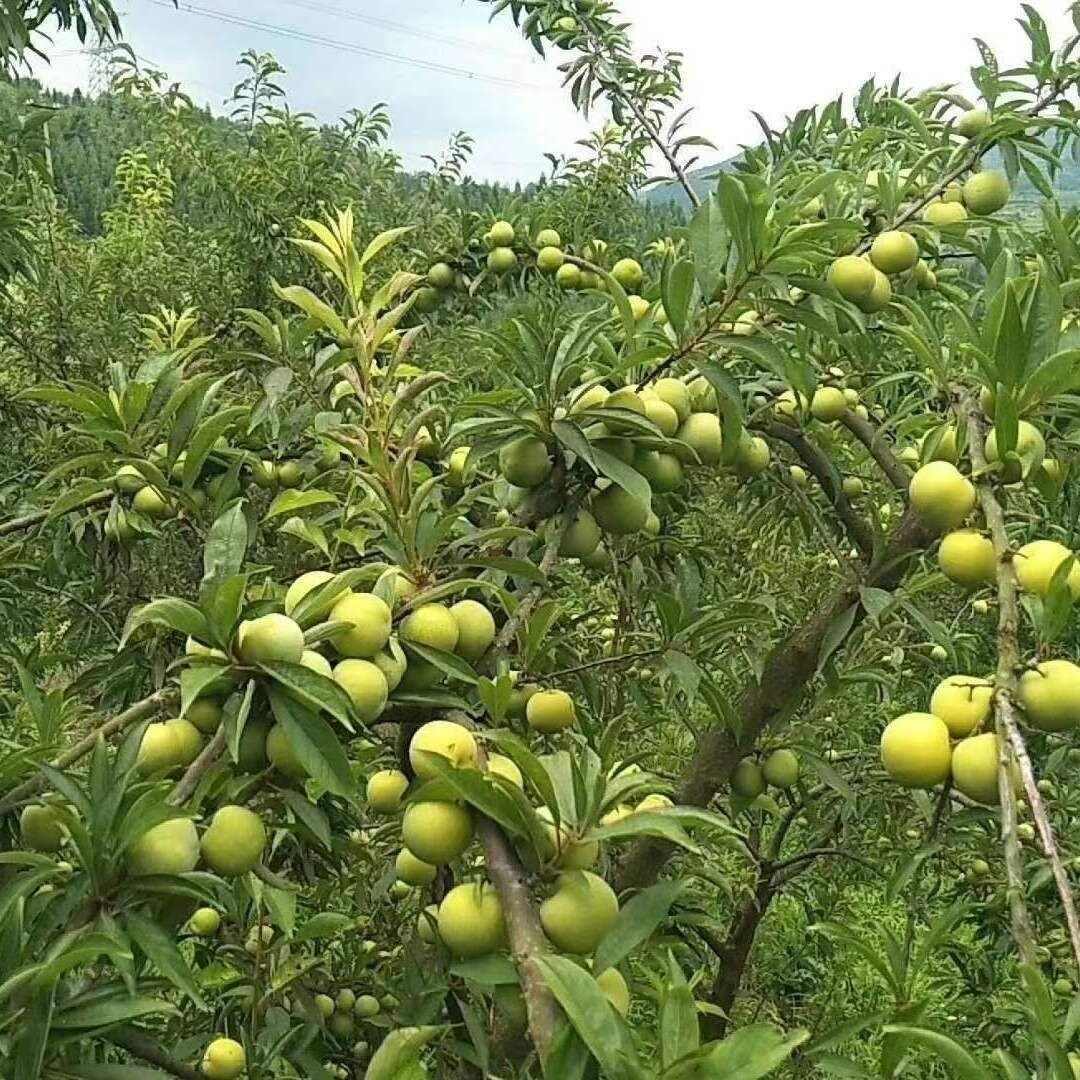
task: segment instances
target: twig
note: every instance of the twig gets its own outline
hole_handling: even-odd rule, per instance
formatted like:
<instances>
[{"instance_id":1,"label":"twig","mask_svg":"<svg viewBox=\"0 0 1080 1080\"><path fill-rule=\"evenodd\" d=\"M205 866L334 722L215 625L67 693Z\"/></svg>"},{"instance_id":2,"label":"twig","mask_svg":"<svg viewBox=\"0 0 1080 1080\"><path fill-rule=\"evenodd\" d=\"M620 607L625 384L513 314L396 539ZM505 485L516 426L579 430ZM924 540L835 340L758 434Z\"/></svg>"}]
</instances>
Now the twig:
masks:
<instances>
[{"instance_id":1,"label":"twig","mask_svg":"<svg viewBox=\"0 0 1080 1080\"><path fill-rule=\"evenodd\" d=\"M28 514L18 518L14 518L0 524L0 536L30 528L46 519L51 512L50 508ZM103 491L89 497L69 509L73 511L98 505L111 499L114 494L110 491Z\"/></svg>"},{"instance_id":2,"label":"twig","mask_svg":"<svg viewBox=\"0 0 1080 1080\"><path fill-rule=\"evenodd\" d=\"M182 805L194 792L203 776L220 756L225 747L226 735L224 723L222 723L211 740L189 766L168 797L168 801L173 805Z\"/></svg>"},{"instance_id":3,"label":"twig","mask_svg":"<svg viewBox=\"0 0 1080 1080\"><path fill-rule=\"evenodd\" d=\"M123 712L105 722L51 762L52 768L63 769L69 767L94 749L99 739L106 739L132 725L154 714L175 700L176 692L173 688L165 688L136 703ZM0 802L0 814L9 811L33 795L48 784L43 776L37 776L12 789Z\"/></svg>"},{"instance_id":4,"label":"twig","mask_svg":"<svg viewBox=\"0 0 1080 1080\"><path fill-rule=\"evenodd\" d=\"M102 1036L107 1041L127 1051L134 1056L162 1069L179 1080L205 1080L205 1076L197 1070L173 1058L153 1039L142 1031L132 1026L124 1025L110 1030Z\"/></svg>"},{"instance_id":5,"label":"twig","mask_svg":"<svg viewBox=\"0 0 1080 1080\"><path fill-rule=\"evenodd\" d=\"M758 429L770 437L784 442L789 445L818 481L852 540L865 558L871 558L874 548L874 536L868 525L856 512L840 484L836 483L836 473L829 461L798 427L776 421L758 425Z\"/></svg>"},{"instance_id":6,"label":"twig","mask_svg":"<svg viewBox=\"0 0 1080 1080\"><path fill-rule=\"evenodd\" d=\"M542 679L551 680L601 667L637 661L654 657L665 650L657 648L633 653L625 653L620 655L603 658L576 666L552 672L542 673Z\"/></svg>"},{"instance_id":7,"label":"twig","mask_svg":"<svg viewBox=\"0 0 1080 1080\"><path fill-rule=\"evenodd\" d=\"M1035 935L1025 900L1021 848L1017 832L1017 810L1012 771L1014 753L1006 719L1016 689L1019 660L1019 615L1018 588L1002 507L996 496L988 474L982 426L971 395L964 394L957 407L961 420L966 423L970 453L980 501L994 546L997 563L997 588L999 605L998 644L998 664L995 678L994 715L998 747L998 784L1001 809L1001 831L1004 848L1013 934L1024 963L1035 964ZM1068 912L1073 906L1067 887L1061 899Z\"/></svg>"},{"instance_id":8,"label":"twig","mask_svg":"<svg viewBox=\"0 0 1080 1080\"><path fill-rule=\"evenodd\" d=\"M893 453L891 448L881 437L882 429L876 427L849 408L843 415L840 420L865 447L885 474L889 481L906 499L910 482L910 476L906 468Z\"/></svg>"}]
</instances>

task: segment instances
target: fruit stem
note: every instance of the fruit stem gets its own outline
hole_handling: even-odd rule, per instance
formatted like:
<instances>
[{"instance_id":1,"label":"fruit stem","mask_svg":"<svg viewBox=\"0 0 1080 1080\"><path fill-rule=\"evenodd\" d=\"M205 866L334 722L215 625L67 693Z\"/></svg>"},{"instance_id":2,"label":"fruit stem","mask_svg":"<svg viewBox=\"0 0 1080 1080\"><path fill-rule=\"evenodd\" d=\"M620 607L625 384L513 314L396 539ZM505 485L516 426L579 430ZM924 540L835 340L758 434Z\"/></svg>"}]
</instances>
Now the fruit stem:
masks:
<instances>
[{"instance_id":1,"label":"fruit stem","mask_svg":"<svg viewBox=\"0 0 1080 1080\"><path fill-rule=\"evenodd\" d=\"M174 787L168 798L170 804L178 806L183 804L191 797L203 776L220 756L225 747L226 739L225 725L222 723L211 740L192 762Z\"/></svg>"},{"instance_id":2,"label":"fruit stem","mask_svg":"<svg viewBox=\"0 0 1080 1080\"><path fill-rule=\"evenodd\" d=\"M171 1058L158 1043L136 1027L125 1025L111 1030L103 1038L138 1058L161 1069L180 1080L206 1080L205 1076L195 1069Z\"/></svg>"}]
</instances>

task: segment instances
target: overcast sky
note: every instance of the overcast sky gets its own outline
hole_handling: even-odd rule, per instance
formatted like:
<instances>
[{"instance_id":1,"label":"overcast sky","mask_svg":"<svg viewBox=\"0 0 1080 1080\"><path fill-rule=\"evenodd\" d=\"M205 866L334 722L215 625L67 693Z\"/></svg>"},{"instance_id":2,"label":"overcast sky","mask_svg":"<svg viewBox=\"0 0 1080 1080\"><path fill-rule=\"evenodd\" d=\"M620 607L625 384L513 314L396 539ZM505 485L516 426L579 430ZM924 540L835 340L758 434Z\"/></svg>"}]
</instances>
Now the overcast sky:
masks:
<instances>
[{"instance_id":1,"label":"overcast sky","mask_svg":"<svg viewBox=\"0 0 1080 1080\"><path fill-rule=\"evenodd\" d=\"M351 108L387 101L393 120L392 143L412 169L422 166L420 154L440 152L451 132L463 128L477 139L471 172L480 179L529 180L545 168L544 151L568 153L590 127L569 105L555 65L565 56L557 50L545 62L517 35L507 12L488 23L489 5L475 0L182 0L177 12L168 0L120 0L126 38L138 54L183 84L197 101L219 111L238 78L234 61L246 48L273 52L287 70L284 82L292 108L331 122ZM864 0L762 0L734 5L705 0L620 0L619 11L633 23L636 44L645 49L659 45L685 53L686 102L697 107L692 130L713 140L724 158L759 136L750 110L758 110L775 126L795 110L855 89L870 74L887 80L899 73L908 87L953 82L968 90L968 69L979 60L971 38L978 35L997 50L1003 67L1025 59L1027 42L1015 20L1020 6L1012 0L909 0L903 5L868 7ZM88 85L88 60L74 39L57 38L51 68L36 68L44 82L65 89ZM1041 6L1058 42L1072 27L1063 0Z\"/></svg>"}]
</instances>

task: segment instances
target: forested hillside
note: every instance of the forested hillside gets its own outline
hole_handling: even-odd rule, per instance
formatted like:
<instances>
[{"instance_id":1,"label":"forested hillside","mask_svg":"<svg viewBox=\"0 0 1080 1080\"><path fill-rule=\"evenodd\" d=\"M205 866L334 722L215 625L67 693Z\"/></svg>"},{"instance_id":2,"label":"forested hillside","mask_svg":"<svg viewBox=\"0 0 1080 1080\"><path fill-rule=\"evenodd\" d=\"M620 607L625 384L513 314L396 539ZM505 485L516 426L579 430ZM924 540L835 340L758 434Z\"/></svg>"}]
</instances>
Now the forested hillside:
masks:
<instances>
[{"instance_id":1,"label":"forested hillside","mask_svg":"<svg viewBox=\"0 0 1080 1080\"><path fill-rule=\"evenodd\" d=\"M510 40L559 64L576 108L599 120L593 135L515 191L470 180L470 136L452 133L424 171L406 171L394 150L394 118L374 99L327 125L289 108L288 75L269 54L243 53L233 99L212 116L119 45L107 93L61 97L20 76L25 57L59 29L116 42L123 26L110 0L7 0L0 12L0 487L0 1075L7 1080L911 1080L1076 1080L1080 1075L1080 782L1080 565L1080 219L1066 196L1076 180L1080 31L1058 42L1031 6L1018 9L1024 61L1005 72L981 40L973 48L976 98L865 83L850 109L815 103L708 180L692 167L722 135L694 130L678 53L636 54L618 7L604 0L483 0Z\"/></svg>"}]
</instances>

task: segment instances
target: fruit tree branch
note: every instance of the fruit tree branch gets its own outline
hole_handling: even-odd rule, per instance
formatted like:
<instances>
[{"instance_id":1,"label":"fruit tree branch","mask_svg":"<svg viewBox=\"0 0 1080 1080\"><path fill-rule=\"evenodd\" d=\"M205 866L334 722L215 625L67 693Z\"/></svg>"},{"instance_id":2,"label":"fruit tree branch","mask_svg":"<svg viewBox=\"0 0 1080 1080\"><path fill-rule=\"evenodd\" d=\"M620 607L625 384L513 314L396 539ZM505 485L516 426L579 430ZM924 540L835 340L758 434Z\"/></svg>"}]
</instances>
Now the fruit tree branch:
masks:
<instances>
[{"instance_id":1,"label":"fruit tree branch","mask_svg":"<svg viewBox=\"0 0 1080 1080\"><path fill-rule=\"evenodd\" d=\"M874 536L868 525L857 513L837 480L836 471L824 454L809 440L801 429L791 425L774 421L757 425L758 429L771 438L782 441L789 445L811 473L818 481L849 535L864 558L871 558L874 548Z\"/></svg>"},{"instance_id":2,"label":"fruit tree branch","mask_svg":"<svg viewBox=\"0 0 1080 1080\"><path fill-rule=\"evenodd\" d=\"M100 738L106 739L139 721L153 715L175 701L176 691L171 688L165 688L136 703L123 712L102 724L51 762L52 767L59 769L67 768L92 751ZM0 813L7 812L34 795L48 784L43 776L35 776L11 790L0 802Z\"/></svg>"},{"instance_id":3,"label":"fruit tree branch","mask_svg":"<svg viewBox=\"0 0 1080 1080\"><path fill-rule=\"evenodd\" d=\"M225 747L226 741L225 726L223 722L218 728L213 737L189 766L168 797L168 801L173 805L179 806L186 802L194 792L200 780L221 755Z\"/></svg>"},{"instance_id":4,"label":"fruit tree branch","mask_svg":"<svg viewBox=\"0 0 1080 1080\"><path fill-rule=\"evenodd\" d=\"M994 715L999 748L999 788L1002 811L1002 830L1014 934L1024 963L1035 963L1033 930L1025 902L1019 839L1016 834L1016 795L1013 782L1013 762L1018 765L1021 778L1062 905L1076 962L1080 967L1080 926L1069 882L1056 845L1054 835L1017 720L1015 699L1020 662L1018 584L1005 525L1005 515L987 469L983 425L970 394L960 402L961 418L966 421L969 446L981 505L997 556L997 587L999 607L998 644L998 665L995 678Z\"/></svg>"},{"instance_id":5,"label":"fruit tree branch","mask_svg":"<svg viewBox=\"0 0 1080 1080\"><path fill-rule=\"evenodd\" d=\"M14 518L0 524L0 536L28 529L44 521L51 512L50 508L33 512L18 518ZM113 495L112 491L102 491L71 507L72 511L99 505L110 500Z\"/></svg>"},{"instance_id":6,"label":"fruit tree branch","mask_svg":"<svg viewBox=\"0 0 1080 1080\"><path fill-rule=\"evenodd\" d=\"M205 1076L198 1070L174 1059L151 1037L136 1027L125 1025L108 1030L102 1037L112 1044L125 1050L132 1055L161 1069L180 1080L206 1080Z\"/></svg>"},{"instance_id":7,"label":"fruit tree branch","mask_svg":"<svg viewBox=\"0 0 1080 1080\"><path fill-rule=\"evenodd\" d=\"M802 701L817 672L823 646L836 626L850 622L838 649L866 615L859 598L863 585L892 591L899 584L907 558L929 545L931 536L910 510L895 528L884 551L861 580L846 581L820 608L773 648L765 658L759 679L745 687L739 705L734 730L715 728L701 735L675 800L680 805L706 807L727 784L737 763L753 749L763 732L787 718ZM675 849L659 838L644 838L634 843L619 869L616 891L644 887L655 881Z\"/></svg>"},{"instance_id":8,"label":"fruit tree branch","mask_svg":"<svg viewBox=\"0 0 1080 1080\"><path fill-rule=\"evenodd\" d=\"M889 481L906 499L910 481L910 475L907 469L894 454L891 448L882 438L882 429L876 427L849 408L841 417L840 422L862 443L886 476Z\"/></svg>"}]
</instances>

